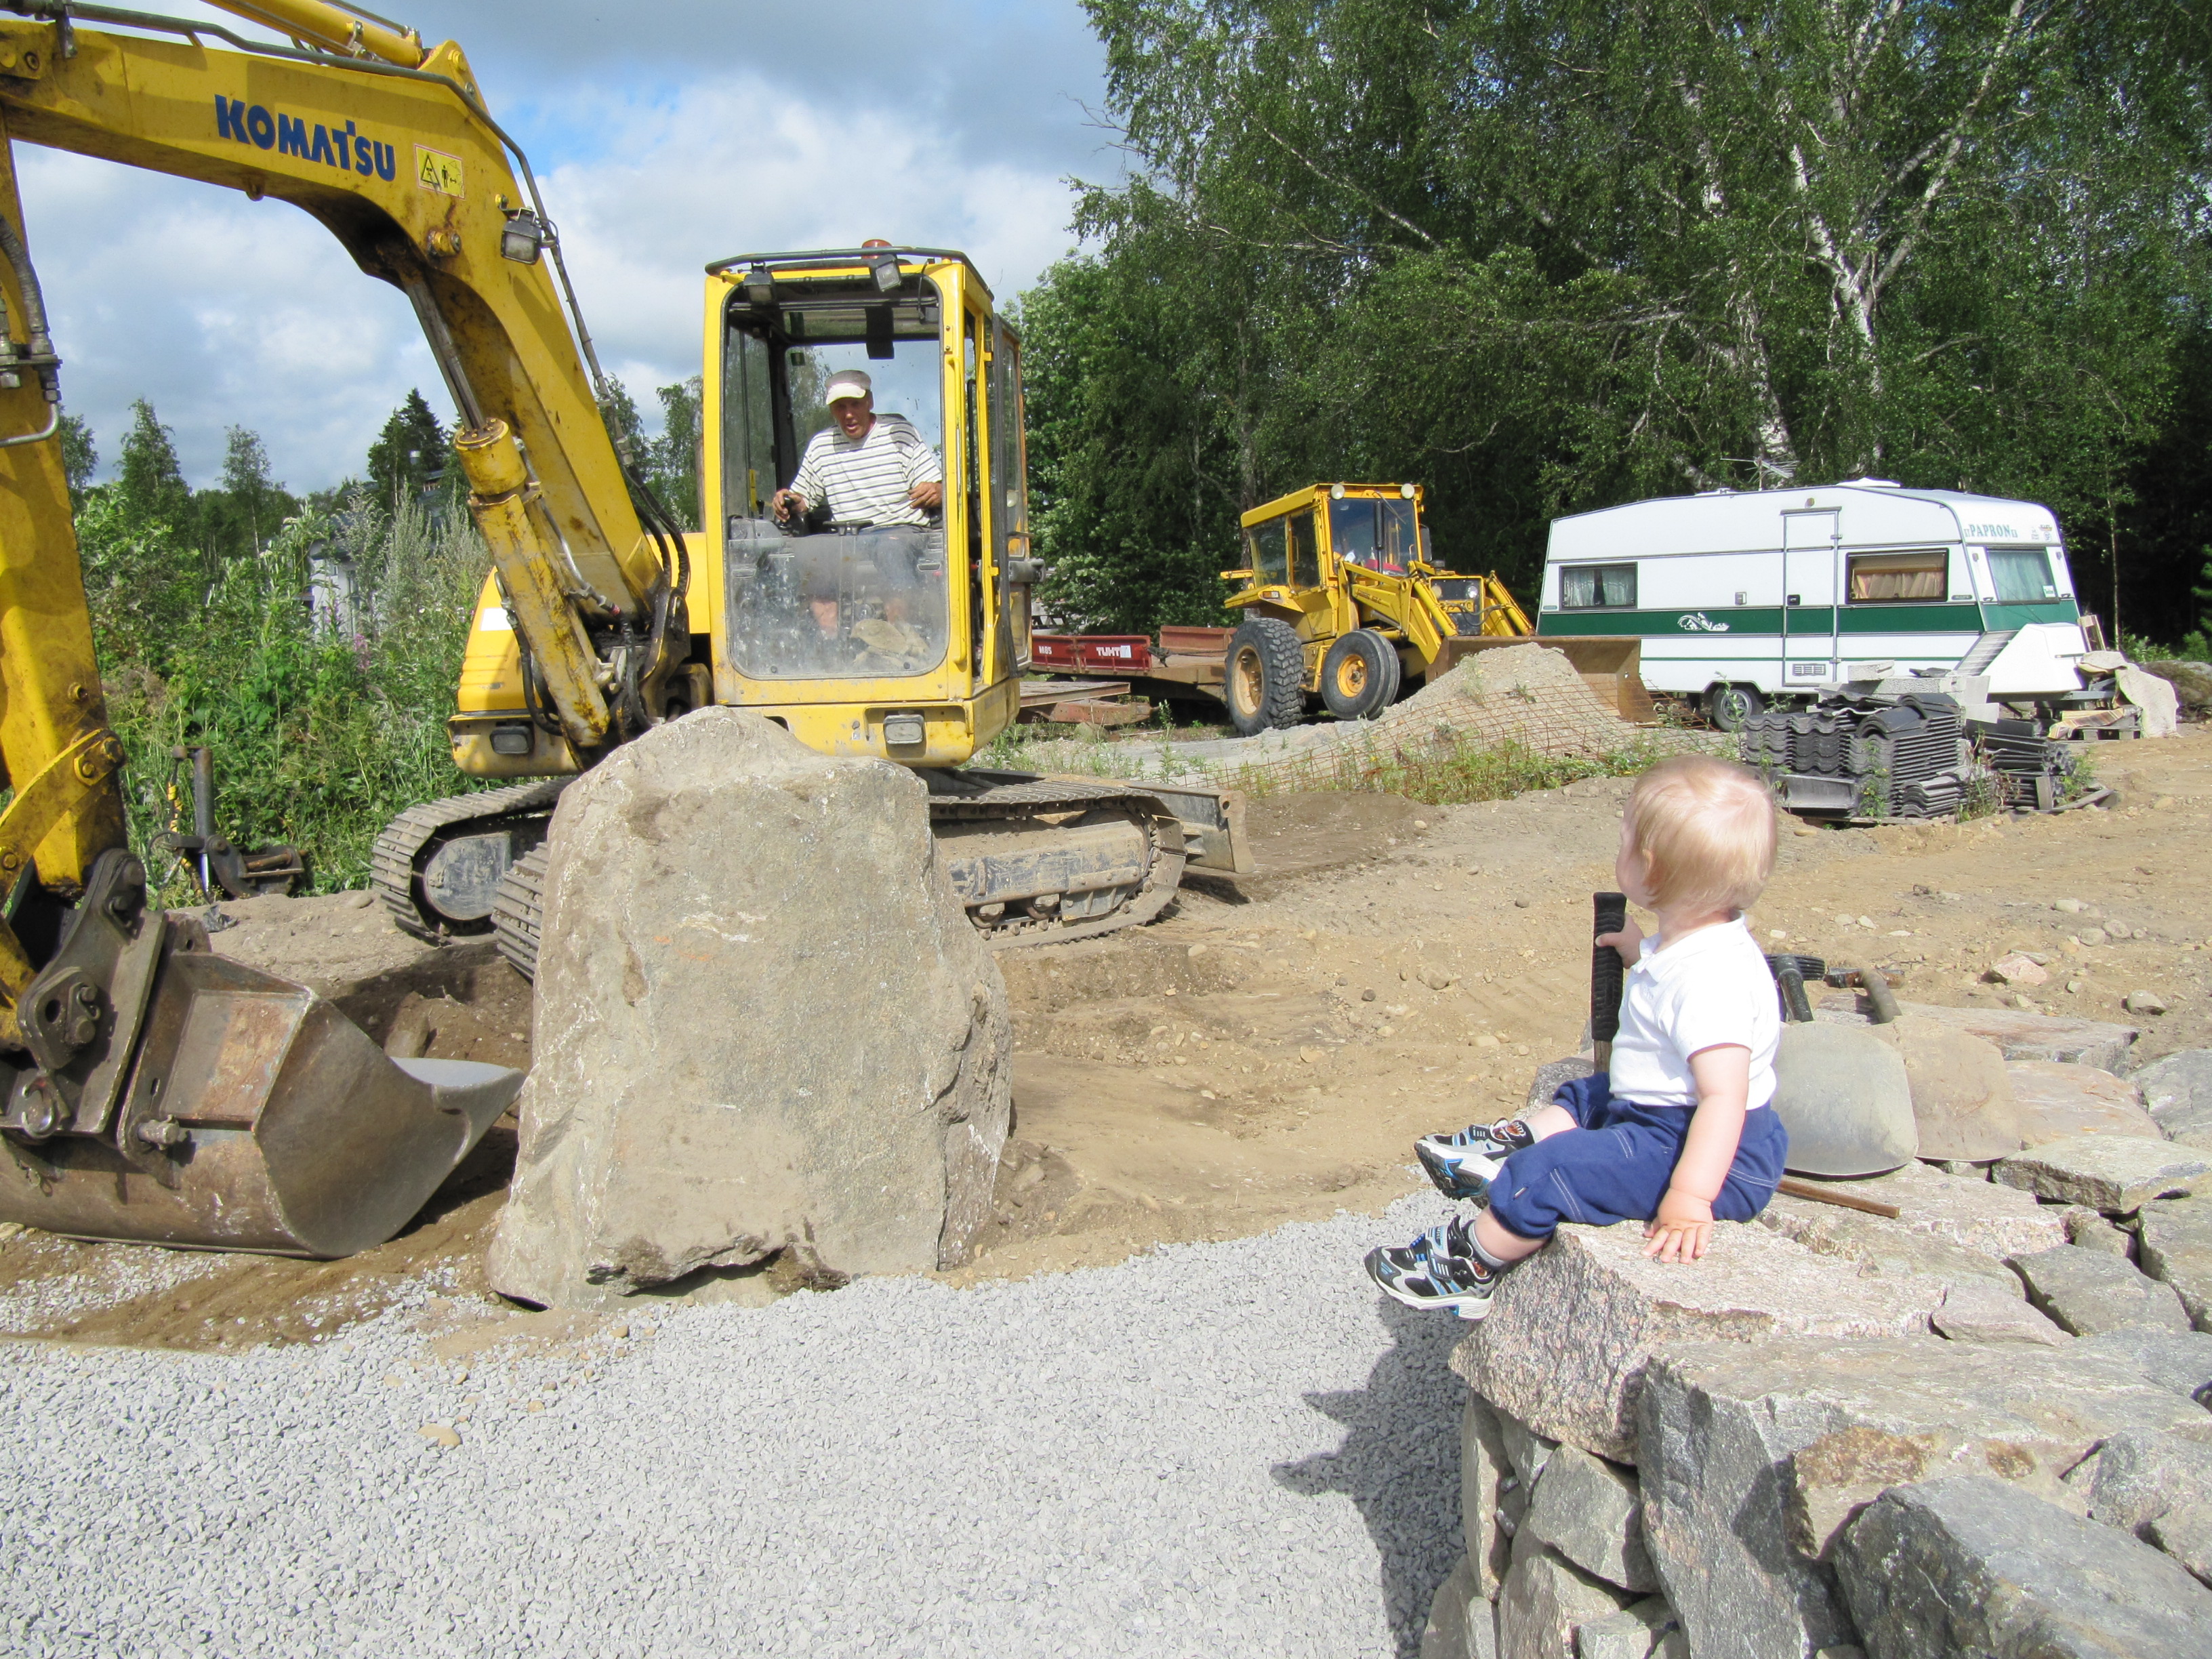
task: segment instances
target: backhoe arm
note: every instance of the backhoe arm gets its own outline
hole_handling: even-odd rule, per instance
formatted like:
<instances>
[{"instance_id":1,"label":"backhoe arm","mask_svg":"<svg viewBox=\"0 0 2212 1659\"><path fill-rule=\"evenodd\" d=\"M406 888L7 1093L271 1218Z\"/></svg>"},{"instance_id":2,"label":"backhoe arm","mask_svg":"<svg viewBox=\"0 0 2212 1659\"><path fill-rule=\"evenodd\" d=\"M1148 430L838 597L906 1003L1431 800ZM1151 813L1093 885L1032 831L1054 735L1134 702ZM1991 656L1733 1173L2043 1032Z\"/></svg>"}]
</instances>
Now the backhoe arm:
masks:
<instances>
[{"instance_id":1,"label":"backhoe arm","mask_svg":"<svg viewBox=\"0 0 2212 1659\"><path fill-rule=\"evenodd\" d=\"M584 757L629 733L647 704L640 685L682 654L685 626L672 563L646 536L544 258L551 231L510 169L504 137L483 109L471 69L453 42L425 51L415 37L313 0L216 0L228 10L284 28L299 47L260 46L208 26L51 0L0 0L27 20L0 19L0 135L293 202L324 223L362 268L409 295L465 426L456 444L545 716ZM108 33L84 26L103 22L168 34Z\"/></svg>"}]
</instances>

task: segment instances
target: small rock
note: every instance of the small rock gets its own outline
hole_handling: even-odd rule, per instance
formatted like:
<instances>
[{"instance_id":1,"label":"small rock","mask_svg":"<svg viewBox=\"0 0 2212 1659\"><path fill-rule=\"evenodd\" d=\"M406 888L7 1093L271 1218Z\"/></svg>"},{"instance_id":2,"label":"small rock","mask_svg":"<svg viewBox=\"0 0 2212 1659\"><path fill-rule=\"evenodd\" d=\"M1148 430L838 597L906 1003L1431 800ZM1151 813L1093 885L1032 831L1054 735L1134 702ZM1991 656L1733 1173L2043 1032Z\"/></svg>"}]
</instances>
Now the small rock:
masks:
<instances>
[{"instance_id":1,"label":"small rock","mask_svg":"<svg viewBox=\"0 0 2212 1659\"><path fill-rule=\"evenodd\" d=\"M368 908L374 902L374 894L368 890L356 890L346 893L344 902L347 908Z\"/></svg>"},{"instance_id":2,"label":"small rock","mask_svg":"<svg viewBox=\"0 0 2212 1659\"><path fill-rule=\"evenodd\" d=\"M1377 1000L1377 994L1371 988L1362 992L1360 1000L1364 1002L1372 1002Z\"/></svg>"},{"instance_id":3,"label":"small rock","mask_svg":"<svg viewBox=\"0 0 2212 1659\"><path fill-rule=\"evenodd\" d=\"M2020 1297L2005 1293L1988 1279L1975 1279L1951 1285L1942 1304L1930 1318L1936 1333L1954 1342L1980 1344L2022 1342L2047 1346L2062 1346L2071 1340L2054 1322Z\"/></svg>"},{"instance_id":4,"label":"small rock","mask_svg":"<svg viewBox=\"0 0 2212 1659\"><path fill-rule=\"evenodd\" d=\"M421 1427L417 1431L424 1439L441 1448L449 1449L457 1448L462 1443L460 1436L451 1427L442 1424L429 1424Z\"/></svg>"},{"instance_id":5,"label":"small rock","mask_svg":"<svg viewBox=\"0 0 2212 1659\"><path fill-rule=\"evenodd\" d=\"M1552 1450L1528 1512L1524 1527L1540 1542L1552 1547L1576 1565L1620 1589L1644 1593L1657 1589L1659 1582L1643 1543L1635 1472L1601 1460L1570 1445Z\"/></svg>"},{"instance_id":6,"label":"small rock","mask_svg":"<svg viewBox=\"0 0 2212 1659\"><path fill-rule=\"evenodd\" d=\"M2143 1271L2175 1289L2197 1329L2212 1328L2212 1194L2200 1193L2179 1199L2161 1200L2148 1205L2138 1213L2139 1257Z\"/></svg>"},{"instance_id":7,"label":"small rock","mask_svg":"<svg viewBox=\"0 0 2212 1659\"><path fill-rule=\"evenodd\" d=\"M2104 930L2112 939L2122 941L2145 937L2142 931L2117 921L2106 921Z\"/></svg>"},{"instance_id":8,"label":"small rock","mask_svg":"<svg viewBox=\"0 0 2212 1659\"><path fill-rule=\"evenodd\" d=\"M1656 1641L1676 1625L1672 1610L1663 1596L1653 1595L1612 1614L1583 1623L1576 1632L1576 1659L1649 1659Z\"/></svg>"},{"instance_id":9,"label":"small rock","mask_svg":"<svg viewBox=\"0 0 2212 1659\"><path fill-rule=\"evenodd\" d=\"M2124 1326L2143 1324L2184 1331L2189 1328L2188 1316L2172 1288L2146 1277L2123 1257L2071 1244L2014 1259L2012 1264L2027 1286L2030 1302L2071 1334L2086 1335Z\"/></svg>"},{"instance_id":10,"label":"small rock","mask_svg":"<svg viewBox=\"0 0 2212 1659\"><path fill-rule=\"evenodd\" d=\"M1990 968L1985 976L1994 983L2018 985L2042 985L2050 980L2048 970L2025 954L2016 952L2002 958Z\"/></svg>"},{"instance_id":11,"label":"small rock","mask_svg":"<svg viewBox=\"0 0 2212 1659\"><path fill-rule=\"evenodd\" d=\"M1490 1604L1475 1589L1468 1561L1462 1556L1435 1593L1421 1639L1419 1659L1468 1659L1472 1650L1469 1626L1474 1616L1487 1620L1491 1614Z\"/></svg>"},{"instance_id":12,"label":"small rock","mask_svg":"<svg viewBox=\"0 0 2212 1659\"><path fill-rule=\"evenodd\" d=\"M1996 1182L2033 1192L2047 1200L2083 1205L2109 1214L2129 1214L2156 1198L2185 1194L2195 1179L2212 1170L2212 1152L2183 1148L2160 1139L2100 1134L2079 1136L2040 1146L2004 1159L1996 1168Z\"/></svg>"},{"instance_id":13,"label":"small rock","mask_svg":"<svg viewBox=\"0 0 2212 1659\"><path fill-rule=\"evenodd\" d=\"M1491 1033L1480 1033L1473 1039L1473 1045L1480 1048L1497 1048L1499 1045L1499 1039Z\"/></svg>"},{"instance_id":14,"label":"small rock","mask_svg":"<svg viewBox=\"0 0 2212 1659\"><path fill-rule=\"evenodd\" d=\"M1209 948L1204 943L1194 943L1188 947L1187 954L1188 957L1194 959L1204 956Z\"/></svg>"},{"instance_id":15,"label":"small rock","mask_svg":"<svg viewBox=\"0 0 2212 1659\"><path fill-rule=\"evenodd\" d=\"M2147 1326L2128 1326L2081 1339L2074 1352L2113 1360L2134 1369L2155 1385L2190 1398L2212 1410L2212 1334L2195 1330L2181 1332Z\"/></svg>"},{"instance_id":16,"label":"small rock","mask_svg":"<svg viewBox=\"0 0 2212 1659\"><path fill-rule=\"evenodd\" d=\"M1551 1455L1560 1443L1534 1431L1514 1417L1499 1411L1498 1418L1503 1448L1514 1474L1524 1491L1534 1492Z\"/></svg>"},{"instance_id":17,"label":"small rock","mask_svg":"<svg viewBox=\"0 0 2212 1659\"><path fill-rule=\"evenodd\" d=\"M1309 1046L1299 1048L1298 1056L1301 1062L1310 1065L1322 1063L1327 1057L1327 1051L1320 1048Z\"/></svg>"},{"instance_id":18,"label":"small rock","mask_svg":"<svg viewBox=\"0 0 2212 1659\"><path fill-rule=\"evenodd\" d=\"M2081 914L2086 912L2089 908L2085 902L2077 899L2067 898L2054 901L2052 909L2067 914Z\"/></svg>"},{"instance_id":19,"label":"small rock","mask_svg":"<svg viewBox=\"0 0 2212 1659\"><path fill-rule=\"evenodd\" d=\"M2135 1076L2147 1109L2164 1136L2179 1143L2212 1148L2212 1049L2197 1048L2180 1051L2154 1062Z\"/></svg>"},{"instance_id":20,"label":"small rock","mask_svg":"<svg viewBox=\"0 0 2212 1659\"><path fill-rule=\"evenodd\" d=\"M2212 1503L2201 1502L2180 1504L2147 1524L2145 1538L2202 1583L2212 1587Z\"/></svg>"},{"instance_id":21,"label":"small rock","mask_svg":"<svg viewBox=\"0 0 2212 1659\"><path fill-rule=\"evenodd\" d=\"M2130 993L2124 1000L2124 1006L2129 1012L2141 1015L2152 1016L2162 1015L2167 1012L2167 1005L2156 993L2148 990L2138 990Z\"/></svg>"},{"instance_id":22,"label":"small rock","mask_svg":"<svg viewBox=\"0 0 2212 1659\"><path fill-rule=\"evenodd\" d=\"M2212 1595L2169 1559L2112 1528L2100 1527L1989 1476L1967 1474L1899 1486L1885 1492L1852 1524L1838 1551L1838 1577L1855 1622L1871 1652L1927 1659L2033 1654L2039 1659L2128 1659L2212 1652Z\"/></svg>"},{"instance_id":23,"label":"small rock","mask_svg":"<svg viewBox=\"0 0 2212 1659\"><path fill-rule=\"evenodd\" d=\"M2134 1234L2097 1212L2082 1206L2068 1206L2063 1211L2069 1243L2131 1261L2135 1260L2136 1241Z\"/></svg>"},{"instance_id":24,"label":"small rock","mask_svg":"<svg viewBox=\"0 0 2212 1659\"><path fill-rule=\"evenodd\" d=\"M1510 1563L1511 1533L1500 1528L1498 1514L1509 1482L1518 1482L1503 1440L1499 1417L1487 1401L1470 1389L1463 1412L1461 1433L1461 1502L1464 1541L1476 1594L1492 1599Z\"/></svg>"},{"instance_id":25,"label":"small rock","mask_svg":"<svg viewBox=\"0 0 2212 1659\"><path fill-rule=\"evenodd\" d=\"M2082 930L2077 937L2080 944L2084 947L2092 948L2101 946L2106 943L2107 936L2103 928L2089 927Z\"/></svg>"},{"instance_id":26,"label":"small rock","mask_svg":"<svg viewBox=\"0 0 2212 1659\"><path fill-rule=\"evenodd\" d=\"M2100 1449L2089 1486L2090 1515L2094 1519L2142 1538L2147 1524L2178 1507L2200 1503L2212 1489L2212 1447L2171 1434L2132 1429L2112 1436Z\"/></svg>"},{"instance_id":27,"label":"small rock","mask_svg":"<svg viewBox=\"0 0 2212 1659\"><path fill-rule=\"evenodd\" d=\"M1614 1613L1633 1599L1582 1571L1556 1553L1537 1543L1525 1528L1515 1541L1513 1565L1503 1584L1498 1603L1498 1649L1502 1659L1574 1659L1573 1632L1578 1625Z\"/></svg>"}]
</instances>

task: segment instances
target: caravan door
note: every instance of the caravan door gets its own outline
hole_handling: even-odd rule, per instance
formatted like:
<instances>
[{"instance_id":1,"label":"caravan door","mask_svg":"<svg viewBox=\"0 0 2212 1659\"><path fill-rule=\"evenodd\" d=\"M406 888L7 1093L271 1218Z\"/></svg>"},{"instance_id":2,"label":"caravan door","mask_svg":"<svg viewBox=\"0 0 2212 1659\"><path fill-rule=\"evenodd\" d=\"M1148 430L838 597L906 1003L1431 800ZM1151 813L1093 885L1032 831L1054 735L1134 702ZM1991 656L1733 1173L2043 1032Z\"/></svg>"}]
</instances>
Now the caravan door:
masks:
<instances>
[{"instance_id":1,"label":"caravan door","mask_svg":"<svg viewBox=\"0 0 2212 1659\"><path fill-rule=\"evenodd\" d=\"M1777 683L1786 690L1801 688L1812 693L1834 680L1837 650L1837 569L1839 512L1834 509L1790 511L1784 514L1784 595L1782 656Z\"/></svg>"}]
</instances>

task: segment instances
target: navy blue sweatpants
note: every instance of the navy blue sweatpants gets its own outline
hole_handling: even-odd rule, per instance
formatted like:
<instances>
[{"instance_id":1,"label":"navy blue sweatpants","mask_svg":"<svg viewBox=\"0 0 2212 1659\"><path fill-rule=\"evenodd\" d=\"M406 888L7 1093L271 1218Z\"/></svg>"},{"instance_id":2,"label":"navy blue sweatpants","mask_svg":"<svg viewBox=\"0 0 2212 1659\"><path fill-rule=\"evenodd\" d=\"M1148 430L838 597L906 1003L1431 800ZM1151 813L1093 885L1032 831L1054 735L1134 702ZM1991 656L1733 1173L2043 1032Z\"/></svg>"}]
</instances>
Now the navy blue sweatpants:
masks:
<instances>
[{"instance_id":1,"label":"navy blue sweatpants","mask_svg":"<svg viewBox=\"0 0 2212 1659\"><path fill-rule=\"evenodd\" d=\"M1611 1098L1607 1078L1602 1073L1561 1085L1553 1101L1573 1114L1579 1128L1559 1132L1508 1158L1492 1184L1488 1208L1509 1231L1525 1239L1548 1238L1561 1221L1595 1224L1654 1218L1685 1144L1693 1114L1692 1108L1650 1106ZM1735 1157L1712 1209L1717 1220L1745 1221L1755 1217L1771 1200L1784 1170L1787 1134L1771 1105L1748 1110Z\"/></svg>"}]
</instances>

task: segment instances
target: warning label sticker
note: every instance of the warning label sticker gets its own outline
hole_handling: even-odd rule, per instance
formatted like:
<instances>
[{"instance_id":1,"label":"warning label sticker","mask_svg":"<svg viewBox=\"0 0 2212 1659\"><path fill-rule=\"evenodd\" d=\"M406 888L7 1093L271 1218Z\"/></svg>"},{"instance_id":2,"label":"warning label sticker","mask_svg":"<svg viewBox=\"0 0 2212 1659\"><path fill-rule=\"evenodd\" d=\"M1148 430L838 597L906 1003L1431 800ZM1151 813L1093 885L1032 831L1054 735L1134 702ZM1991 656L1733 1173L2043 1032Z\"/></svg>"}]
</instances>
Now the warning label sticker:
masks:
<instances>
[{"instance_id":1,"label":"warning label sticker","mask_svg":"<svg viewBox=\"0 0 2212 1659\"><path fill-rule=\"evenodd\" d=\"M423 188L454 198L463 196L463 163L459 158L416 144L414 148L416 179Z\"/></svg>"}]
</instances>

